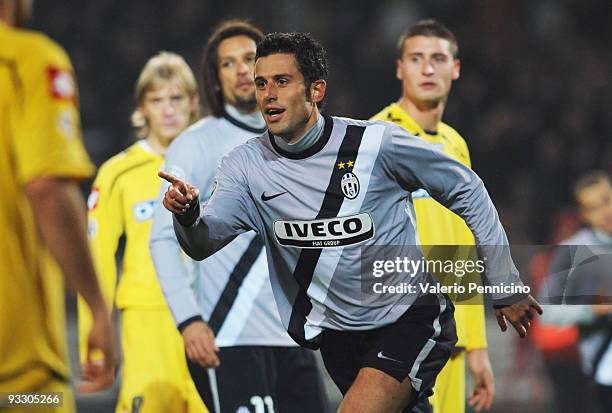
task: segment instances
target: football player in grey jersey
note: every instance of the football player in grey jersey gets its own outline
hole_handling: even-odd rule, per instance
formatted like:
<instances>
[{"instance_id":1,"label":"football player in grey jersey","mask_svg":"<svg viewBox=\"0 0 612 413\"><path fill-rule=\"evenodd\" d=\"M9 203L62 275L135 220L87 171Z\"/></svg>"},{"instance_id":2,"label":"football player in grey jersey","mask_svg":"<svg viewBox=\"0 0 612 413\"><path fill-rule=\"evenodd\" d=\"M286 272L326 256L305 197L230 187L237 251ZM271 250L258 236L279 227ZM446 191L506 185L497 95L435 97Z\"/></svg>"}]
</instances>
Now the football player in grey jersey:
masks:
<instances>
[{"instance_id":1,"label":"football player in grey jersey","mask_svg":"<svg viewBox=\"0 0 612 413\"><path fill-rule=\"evenodd\" d=\"M421 260L410 193L421 187L465 220L478 242L480 253L488 258L486 276L490 284L500 289L492 294L500 327L505 331L508 320L522 337L541 306L527 293L514 294L503 289L503 285L523 286L509 253L507 238L481 180L468 168L395 125L383 122L369 122L323 115L319 111L326 94L328 70L324 48L309 35L298 33L271 33L258 43L255 70L256 99L269 131L236 148L221 161L214 194L204 208L200 208L198 187L163 171L159 175L171 183L162 202L173 214L175 232L184 251L195 259L204 259L224 247L239 234L254 229L265 242L274 294L283 323L293 338L304 347L320 348L327 370L344 395L340 412L430 412L427 400L437 375L450 356L456 340L452 303L444 293L419 290L419 286L435 284L430 272L422 271L409 275L391 264L381 280L388 286L414 288L415 293L377 293L372 287L371 257L377 246L400 246L391 250L414 262Z\"/></svg>"},{"instance_id":2,"label":"football player in grey jersey","mask_svg":"<svg viewBox=\"0 0 612 413\"><path fill-rule=\"evenodd\" d=\"M160 284L178 327L184 339L190 373L202 398L212 413L235 412L241 410L274 412L326 412L327 402L318 367L313 353L296 345L284 329L274 302L262 240L252 231L240 235L219 253L191 267L195 276L191 276L181 256L180 248L172 227L172 215L158 203L151 234L151 252ZM222 157L235 147L265 131L265 122L257 109L253 78L256 44L264 36L257 28L245 21L229 20L220 24L213 32L204 51L203 76L206 101L212 114L193 125L177 138L167 152L165 169L203 188L212 188L216 169ZM203 194L202 203L207 200L209 194Z\"/></svg>"}]
</instances>

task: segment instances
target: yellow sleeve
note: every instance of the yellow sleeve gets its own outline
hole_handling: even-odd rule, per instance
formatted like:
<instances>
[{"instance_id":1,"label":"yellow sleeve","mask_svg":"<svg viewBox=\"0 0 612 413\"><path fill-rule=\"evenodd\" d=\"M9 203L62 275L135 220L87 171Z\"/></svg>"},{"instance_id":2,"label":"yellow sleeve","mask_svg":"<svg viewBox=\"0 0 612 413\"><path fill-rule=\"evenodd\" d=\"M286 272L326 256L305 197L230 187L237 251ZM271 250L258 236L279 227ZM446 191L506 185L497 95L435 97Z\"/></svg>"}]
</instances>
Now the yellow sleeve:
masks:
<instances>
[{"instance_id":1,"label":"yellow sleeve","mask_svg":"<svg viewBox=\"0 0 612 413\"><path fill-rule=\"evenodd\" d=\"M486 332L485 315L483 301L483 297L479 295L477 304L465 305L466 340L466 350L469 351L476 349L482 349L488 347ZM465 141L462 138L461 142L465 150L467 166L471 168L472 167L469 149Z\"/></svg>"},{"instance_id":2,"label":"yellow sleeve","mask_svg":"<svg viewBox=\"0 0 612 413\"><path fill-rule=\"evenodd\" d=\"M88 232L90 245L101 289L108 306L112 310L114 302L117 278L116 255L119 240L124 231L120 191L110 165L103 165L93 185L88 200ZM81 361L86 361L87 338L92 324L91 312L83 300L79 295L78 306L79 338Z\"/></svg>"},{"instance_id":3,"label":"yellow sleeve","mask_svg":"<svg viewBox=\"0 0 612 413\"><path fill-rule=\"evenodd\" d=\"M488 348L486 333L485 322L484 305L464 305L466 330L466 350L469 351L476 349Z\"/></svg>"},{"instance_id":4,"label":"yellow sleeve","mask_svg":"<svg viewBox=\"0 0 612 413\"><path fill-rule=\"evenodd\" d=\"M62 176L66 177L83 178L90 177L94 170L85 150L82 141L77 103L77 88L70 62L66 54L59 46L47 39L42 38L32 44L33 51L28 54L28 60L20 69L17 107L15 111L17 118L14 123L14 138L16 177L20 183L25 184L38 177Z\"/></svg>"},{"instance_id":5,"label":"yellow sleeve","mask_svg":"<svg viewBox=\"0 0 612 413\"><path fill-rule=\"evenodd\" d=\"M468 166L471 170L472 168L471 158L470 154L469 149L465 141L462 138L462 145L464 149L466 157L466 166Z\"/></svg>"}]
</instances>

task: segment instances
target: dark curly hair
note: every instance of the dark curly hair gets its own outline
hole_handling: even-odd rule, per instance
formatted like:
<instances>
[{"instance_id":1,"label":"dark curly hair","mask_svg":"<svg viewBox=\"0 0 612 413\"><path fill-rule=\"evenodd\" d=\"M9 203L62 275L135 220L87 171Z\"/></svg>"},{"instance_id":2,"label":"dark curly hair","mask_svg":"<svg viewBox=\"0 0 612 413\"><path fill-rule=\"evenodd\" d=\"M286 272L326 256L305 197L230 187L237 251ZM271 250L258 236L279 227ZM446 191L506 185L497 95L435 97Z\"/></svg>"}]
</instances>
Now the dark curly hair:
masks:
<instances>
[{"instance_id":1,"label":"dark curly hair","mask_svg":"<svg viewBox=\"0 0 612 413\"><path fill-rule=\"evenodd\" d=\"M262 32L256 27L245 20L231 19L222 22L216 26L208 40L203 52L202 61L202 74L204 94L208 106L213 116L220 117L225 113L224 105L225 101L220 83L218 69L218 48L220 43L224 40L229 38L243 35L249 37L256 43L264 37Z\"/></svg>"},{"instance_id":2,"label":"dark curly hair","mask_svg":"<svg viewBox=\"0 0 612 413\"><path fill-rule=\"evenodd\" d=\"M292 33L282 33L274 32L266 35L257 45L256 59L274 54L284 53L294 55L297 62L298 69L304 78L306 87L306 99L311 100L310 91L312 83L317 80L323 80L327 81L329 74L327 55L325 50L319 41L315 39L308 33L290 32ZM325 98L316 105L321 109L324 104Z\"/></svg>"}]
</instances>

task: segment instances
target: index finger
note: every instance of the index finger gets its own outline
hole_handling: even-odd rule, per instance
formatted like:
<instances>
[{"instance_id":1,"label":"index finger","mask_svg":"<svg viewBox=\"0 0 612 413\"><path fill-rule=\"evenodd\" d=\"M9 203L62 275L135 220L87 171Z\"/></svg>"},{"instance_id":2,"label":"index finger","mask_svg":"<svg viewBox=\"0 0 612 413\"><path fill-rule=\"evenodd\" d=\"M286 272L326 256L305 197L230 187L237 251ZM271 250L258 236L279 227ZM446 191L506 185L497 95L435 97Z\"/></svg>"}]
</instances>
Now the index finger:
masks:
<instances>
[{"instance_id":1,"label":"index finger","mask_svg":"<svg viewBox=\"0 0 612 413\"><path fill-rule=\"evenodd\" d=\"M181 182L181 180L173 175L164 171L159 171L158 174L158 176L164 179L169 182L169 183L174 184Z\"/></svg>"}]
</instances>

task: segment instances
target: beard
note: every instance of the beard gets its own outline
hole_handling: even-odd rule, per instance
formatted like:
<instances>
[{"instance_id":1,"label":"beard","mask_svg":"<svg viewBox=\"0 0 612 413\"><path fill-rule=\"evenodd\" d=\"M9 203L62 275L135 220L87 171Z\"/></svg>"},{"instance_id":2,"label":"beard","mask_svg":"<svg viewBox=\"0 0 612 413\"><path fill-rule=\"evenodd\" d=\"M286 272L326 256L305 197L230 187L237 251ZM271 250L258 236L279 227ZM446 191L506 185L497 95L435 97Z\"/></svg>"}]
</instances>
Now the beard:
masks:
<instances>
[{"instance_id":1,"label":"beard","mask_svg":"<svg viewBox=\"0 0 612 413\"><path fill-rule=\"evenodd\" d=\"M255 92L253 92L246 96L235 96L235 106L239 111L244 112L254 112L257 108L257 103L256 99Z\"/></svg>"}]
</instances>

